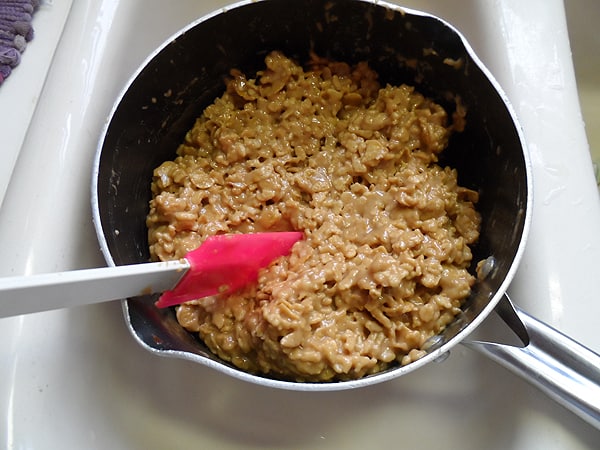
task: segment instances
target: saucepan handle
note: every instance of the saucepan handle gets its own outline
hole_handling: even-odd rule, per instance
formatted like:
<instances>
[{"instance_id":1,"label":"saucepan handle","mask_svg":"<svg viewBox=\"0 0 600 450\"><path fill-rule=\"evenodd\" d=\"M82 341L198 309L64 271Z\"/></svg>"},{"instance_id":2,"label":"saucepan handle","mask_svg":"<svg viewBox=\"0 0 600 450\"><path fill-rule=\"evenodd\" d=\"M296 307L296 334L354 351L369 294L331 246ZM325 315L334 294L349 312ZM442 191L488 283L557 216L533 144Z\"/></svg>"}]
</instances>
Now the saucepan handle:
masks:
<instances>
[{"instance_id":1,"label":"saucepan handle","mask_svg":"<svg viewBox=\"0 0 600 450\"><path fill-rule=\"evenodd\" d=\"M540 389L552 398L597 428L600 428L600 355L589 349L548 325L536 319L515 306L505 294L495 310L523 342L524 346L516 346L491 342L473 341L463 343L485 355L523 378Z\"/></svg>"}]
</instances>

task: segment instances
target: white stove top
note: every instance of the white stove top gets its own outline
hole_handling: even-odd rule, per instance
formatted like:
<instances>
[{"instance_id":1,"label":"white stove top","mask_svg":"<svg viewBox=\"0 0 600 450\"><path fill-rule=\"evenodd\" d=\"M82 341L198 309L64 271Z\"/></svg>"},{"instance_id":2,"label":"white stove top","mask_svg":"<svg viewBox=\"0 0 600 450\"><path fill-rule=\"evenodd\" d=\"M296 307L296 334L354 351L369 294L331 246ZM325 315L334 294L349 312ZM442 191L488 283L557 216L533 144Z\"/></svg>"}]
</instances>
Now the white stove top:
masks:
<instances>
[{"instance_id":1,"label":"white stove top","mask_svg":"<svg viewBox=\"0 0 600 450\"><path fill-rule=\"evenodd\" d=\"M380 385L351 392L313 393L275 391L241 382L188 362L155 357L139 347L127 333L118 302L0 320L0 448L27 449L301 448L305 449L370 448L376 446L459 449L597 449L600 433L506 370L459 345L446 362L431 364L405 377ZM46 2L34 20L37 36L23 56L23 62L0 89L3 123L8 121L10 81L35 69L36 47L46 45L45 20L61 25L61 14L65 14L66 23L29 123L1 130L3 142L22 142L18 147L0 146L2 161L19 155L0 210L0 275L6 276L104 266L91 221L90 195L91 165L100 131L119 92L141 61L169 36L199 16L226 5L228 1L82 0L71 2ZM516 304L598 352L600 337L596 331L600 310L595 283L600 277L600 205L578 104L562 2L545 0L486 2L430 0L407 0L402 4L442 16L459 28L508 94L521 121L530 150L534 176L534 209L531 233L520 269L509 291Z\"/></svg>"}]
</instances>

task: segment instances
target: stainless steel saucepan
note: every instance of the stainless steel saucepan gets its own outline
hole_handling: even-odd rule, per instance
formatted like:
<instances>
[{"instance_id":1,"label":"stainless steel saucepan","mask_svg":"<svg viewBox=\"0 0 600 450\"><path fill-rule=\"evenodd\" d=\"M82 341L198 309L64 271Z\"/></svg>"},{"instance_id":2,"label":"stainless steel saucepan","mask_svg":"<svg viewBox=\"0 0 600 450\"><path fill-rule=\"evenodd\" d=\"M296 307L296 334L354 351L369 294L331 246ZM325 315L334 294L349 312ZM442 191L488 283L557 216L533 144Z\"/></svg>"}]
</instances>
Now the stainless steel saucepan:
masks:
<instances>
[{"instance_id":1,"label":"stainless steel saucepan","mask_svg":"<svg viewBox=\"0 0 600 450\"><path fill-rule=\"evenodd\" d=\"M353 62L365 60L380 74L381 82L412 84L450 110L456 107L452 96L459 96L468 111L466 130L454 136L440 163L457 168L461 184L480 191L479 209L483 218L480 240L473 250L475 262L484 259L486 276L477 282L460 316L432 341L426 356L415 362L354 381L323 383L301 383L272 379L243 372L218 358L178 324L172 310L157 310L152 296L123 300L123 311L132 334L143 347L159 355L176 357L194 361L235 377L269 387L313 391L340 390L370 385L399 377L441 357L472 333L495 309L523 341L519 347L496 343L470 342L466 345L488 356L522 376L596 427L600 427L600 356L514 307L505 293L515 273L525 245L532 212L531 170L521 131L504 93L458 31L437 17L378 1L350 0L265 0L241 2L202 18L182 30L150 56L123 91L114 108L99 146L94 166L92 197L95 224L102 249L109 265L132 264L149 261L146 226L152 169L174 156L177 146L202 110L224 91L224 78L232 67L253 74L261 65L267 52L278 49L302 62L308 60L309 51L338 60Z\"/></svg>"}]
</instances>

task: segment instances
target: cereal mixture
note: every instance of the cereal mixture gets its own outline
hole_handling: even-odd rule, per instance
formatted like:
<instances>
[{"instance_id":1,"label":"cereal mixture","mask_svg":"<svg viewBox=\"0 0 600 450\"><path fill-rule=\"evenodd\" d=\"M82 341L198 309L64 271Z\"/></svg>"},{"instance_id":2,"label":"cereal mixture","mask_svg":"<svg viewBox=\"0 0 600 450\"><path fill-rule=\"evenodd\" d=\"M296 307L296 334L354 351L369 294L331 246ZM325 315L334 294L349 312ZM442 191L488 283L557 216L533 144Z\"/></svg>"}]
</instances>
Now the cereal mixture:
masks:
<instances>
[{"instance_id":1,"label":"cereal mixture","mask_svg":"<svg viewBox=\"0 0 600 450\"><path fill-rule=\"evenodd\" d=\"M364 62L354 66L313 56L305 69L277 51L265 57L266 68L253 79L233 70L224 95L208 106L178 149L178 157L155 168L148 219L150 249L153 259L168 260L181 258L212 234L291 230L303 230L305 239L295 244L289 257L281 257L260 273L258 283L232 295L201 299L177 307L177 317L182 326L198 335L214 353L245 371L296 381L327 381L359 378L397 364L406 364L422 356L425 341L442 330L454 318L475 280L467 270L473 257L469 246L479 238L480 217L474 208L478 193L457 185L456 171L436 165L436 159L463 118L455 117L452 125L444 109L406 85L381 87L376 73Z\"/></svg>"}]
</instances>

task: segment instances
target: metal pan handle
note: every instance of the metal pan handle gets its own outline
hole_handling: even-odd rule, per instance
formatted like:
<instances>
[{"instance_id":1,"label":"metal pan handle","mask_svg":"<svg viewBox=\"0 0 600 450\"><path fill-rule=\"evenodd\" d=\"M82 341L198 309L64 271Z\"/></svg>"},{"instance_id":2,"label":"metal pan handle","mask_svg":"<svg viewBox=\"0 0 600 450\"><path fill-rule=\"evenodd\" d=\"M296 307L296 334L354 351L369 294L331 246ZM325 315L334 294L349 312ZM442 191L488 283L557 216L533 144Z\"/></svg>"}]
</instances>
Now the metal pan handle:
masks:
<instances>
[{"instance_id":1,"label":"metal pan handle","mask_svg":"<svg viewBox=\"0 0 600 450\"><path fill-rule=\"evenodd\" d=\"M464 342L465 345L485 355L520 376L595 427L600 429L600 355L582 345L550 326L534 318L514 305L506 294L495 310L524 343L522 347L491 342L474 341Z\"/></svg>"}]
</instances>

